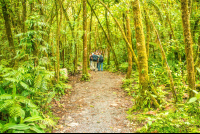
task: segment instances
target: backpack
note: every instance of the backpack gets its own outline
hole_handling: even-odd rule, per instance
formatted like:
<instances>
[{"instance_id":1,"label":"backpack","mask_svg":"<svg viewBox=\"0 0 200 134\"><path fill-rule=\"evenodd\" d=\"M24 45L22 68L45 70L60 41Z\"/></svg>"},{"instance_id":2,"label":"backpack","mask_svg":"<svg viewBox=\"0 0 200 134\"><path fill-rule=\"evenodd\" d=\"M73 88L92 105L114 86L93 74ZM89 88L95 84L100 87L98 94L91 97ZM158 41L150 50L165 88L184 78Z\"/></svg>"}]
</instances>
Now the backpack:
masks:
<instances>
[{"instance_id":1,"label":"backpack","mask_svg":"<svg viewBox=\"0 0 200 134\"><path fill-rule=\"evenodd\" d=\"M96 55L91 56L93 57L93 61L97 61L98 60L98 56Z\"/></svg>"},{"instance_id":2,"label":"backpack","mask_svg":"<svg viewBox=\"0 0 200 134\"><path fill-rule=\"evenodd\" d=\"M92 56L90 56L90 61L92 61Z\"/></svg>"},{"instance_id":3,"label":"backpack","mask_svg":"<svg viewBox=\"0 0 200 134\"><path fill-rule=\"evenodd\" d=\"M102 55L100 55L99 62L103 62L104 60Z\"/></svg>"}]
</instances>

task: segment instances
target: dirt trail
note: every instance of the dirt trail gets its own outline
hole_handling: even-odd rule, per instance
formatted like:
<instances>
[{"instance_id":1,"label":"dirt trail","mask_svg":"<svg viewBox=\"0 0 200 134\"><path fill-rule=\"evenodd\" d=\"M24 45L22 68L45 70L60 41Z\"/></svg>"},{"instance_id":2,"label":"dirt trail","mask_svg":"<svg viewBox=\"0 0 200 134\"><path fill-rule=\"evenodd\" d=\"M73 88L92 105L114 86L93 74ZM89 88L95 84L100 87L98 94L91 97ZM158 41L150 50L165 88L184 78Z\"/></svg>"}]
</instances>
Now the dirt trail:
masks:
<instances>
[{"instance_id":1,"label":"dirt trail","mask_svg":"<svg viewBox=\"0 0 200 134\"><path fill-rule=\"evenodd\" d=\"M130 122L126 118L126 111L132 106L131 97L127 95L121 87L123 75L119 75L111 73L105 71L101 72L100 71L96 72L91 71L91 80L88 82L75 82L75 78L71 78L74 83L73 88L74 92L70 96L65 96L61 99L60 103L64 105L59 105L59 103L54 107L55 111L55 114L59 115L61 118L58 125L57 129L53 130L54 133L68 133L66 132L75 133L82 133L86 132L91 133L127 133L135 131L130 127ZM60 111L55 109L59 109L58 104L60 107Z\"/></svg>"}]
</instances>

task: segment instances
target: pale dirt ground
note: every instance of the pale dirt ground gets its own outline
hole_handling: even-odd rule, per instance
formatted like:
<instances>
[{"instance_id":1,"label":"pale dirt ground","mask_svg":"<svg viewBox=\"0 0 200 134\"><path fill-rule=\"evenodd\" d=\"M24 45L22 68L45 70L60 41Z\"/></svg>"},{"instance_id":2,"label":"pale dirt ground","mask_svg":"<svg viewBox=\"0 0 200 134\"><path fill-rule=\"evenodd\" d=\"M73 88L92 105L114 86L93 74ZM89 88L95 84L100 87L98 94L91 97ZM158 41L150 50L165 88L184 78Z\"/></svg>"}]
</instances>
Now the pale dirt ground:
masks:
<instances>
[{"instance_id":1,"label":"pale dirt ground","mask_svg":"<svg viewBox=\"0 0 200 134\"><path fill-rule=\"evenodd\" d=\"M126 92L121 88L122 82L124 75L119 75L105 71L102 72L98 71L99 72L90 71L91 76L91 80L88 82L83 82L79 81L81 76L75 76L70 78L70 82L73 86L73 90L71 95L64 95L60 102L55 103L53 108L55 115L61 117L58 124L57 128L52 131L55 133L126 133L135 132L134 128L131 128L130 122L126 118L127 114L126 113L127 109L132 107L132 100L131 102L132 97L128 96Z\"/></svg>"}]
</instances>

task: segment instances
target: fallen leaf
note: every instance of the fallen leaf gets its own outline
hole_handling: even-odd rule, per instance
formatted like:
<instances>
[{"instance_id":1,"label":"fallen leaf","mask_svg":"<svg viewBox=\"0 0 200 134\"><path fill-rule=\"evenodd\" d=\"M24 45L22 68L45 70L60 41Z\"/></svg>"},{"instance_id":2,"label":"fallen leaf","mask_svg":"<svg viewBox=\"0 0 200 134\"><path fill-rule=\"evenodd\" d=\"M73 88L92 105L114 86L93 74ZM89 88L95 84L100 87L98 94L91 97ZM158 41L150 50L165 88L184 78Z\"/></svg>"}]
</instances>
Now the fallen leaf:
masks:
<instances>
[{"instance_id":1,"label":"fallen leaf","mask_svg":"<svg viewBox=\"0 0 200 134\"><path fill-rule=\"evenodd\" d=\"M157 114L153 111L148 111L150 112L144 113L147 114L151 115L155 115Z\"/></svg>"},{"instance_id":2,"label":"fallen leaf","mask_svg":"<svg viewBox=\"0 0 200 134\"><path fill-rule=\"evenodd\" d=\"M89 106L94 108L94 106L92 105Z\"/></svg>"},{"instance_id":3,"label":"fallen leaf","mask_svg":"<svg viewBox=\"0 0 200 134\"><path fill-rule=\"evenodd\" d=\"M154 131L150 132L152 133L158 133L158 131L156 130Z\"/></svg>"}]
</instances>

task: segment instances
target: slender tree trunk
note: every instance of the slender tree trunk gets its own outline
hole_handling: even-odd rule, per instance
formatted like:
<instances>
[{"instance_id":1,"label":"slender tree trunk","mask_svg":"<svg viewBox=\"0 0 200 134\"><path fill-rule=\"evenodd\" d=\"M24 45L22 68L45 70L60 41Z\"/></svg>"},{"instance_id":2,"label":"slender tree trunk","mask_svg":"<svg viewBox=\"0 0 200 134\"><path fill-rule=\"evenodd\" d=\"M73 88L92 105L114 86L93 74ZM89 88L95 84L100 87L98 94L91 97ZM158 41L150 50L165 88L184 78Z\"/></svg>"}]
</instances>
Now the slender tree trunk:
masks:
<instances>
[{"instance_id":1,"label":"slender tree trunk","mask_svg":"<svg viewBox=\"0 0 200 134\"><path fill-rule=\"evenodd\" d=\"M91 44L92 32L91 34L92 30L92 23L93 13L91 8L91 12L90 25L90 32L89 41L89 45L88 58L91 52ZM90 61L88 59L88 68L89 66Z\"/></svg>"},{"instance_id":2,"label":"slender tree trunk","mask_svg":"<svg viewBox=\"0 0 200 134\"><path fill-rule=\"evenodd\" d=\"M147 59L149 56L149 48L150 34L150 28L149 21L147 16L147 12L148 11L144 10L145 16L145 21L147 33L146 38L146 47L147 55Z\"/></svg>"},{"instance_id":3,"label":"slender tree trunk","mask_svg":"<svg viewBox=\"0 0 200 134\"><path fill-rule=\"evenodd\" d=\"M128 47L128 68L126 76L127 79L130 79L132 68L132 56L131 51ZM127 37L130 44L132 44L131 34L130 21L129 15L129 11L127 11L126 15L126 19L127 33Z\"/></svg>"},{"instance_id":4,"label":"slender tree trunk","mask_svg":"<svg viewBox=\"0 0 200 134\"><path fill-rule=\"evenodd\" d=\"M106 20L107 32L108 34L107 35L109 40L111 40L110 37L109 22L108 17L108 12L106 8L105 13ZM110 47L108 44L107 51L108 52L107 55L108 53L107 58L107 65L110 65ZM109 3L108 6L109 8Z\"/></svg>"},{"instance_id":5,"label":"slender tree trunk","mask_svg":"<svg viewBox=\"0 0 200 134\"><path fill-rule=\"evenodd\" d=\"M19 31L21 31L21 25L22 27L21 22L21 20L19 11L18 11L20 7L19 6L19 0L17 0L17 2L15 4L15 13L17 16L17 24L18 22L17 26Z\"/></svg>"},{"instance_id":6,"label":"slender tree trunk","mask_svg":"<svg viewBox=\"0 0 200 134\"><path fill-rule=\"evenodd\" d=\"M26 30L25 29L25 24L27 11L26 10L26 0L22 0L23 11L22 18L22 31L24 34Z\"/></svg>"},{"instance_id":7,"label":"slender tree trunk","mask_svg":"<svg viewBox=\"0 0 200 134\"><path fill-rule=\"evenodd\" d=\"M60 23L59 20L59 16L58 11L59 11L57 3L58 2L60 1L55 0L56 4L55 2L56 6L56 10L57 14L56 15L57 23L57 27L56 40L57 44L56 53L56 61L57 59L56 66L56 71L57 69L56 74L57 83L59 83L60 69L60 51L59 53L60 45L60 33L62 18L62 10L60 10Z\"/></svg>"},{"instance_id":8,"label":"slender tree trunk","mask_svg":"<svg viewBox=\"0 0 200 134\"><path fill-rule=\"evenodd\" d=\"M181 5L182 19L183 29L184 37L185 47L186 55L187 67L187 71L189 87L191 89L189 92L189 96L190 98L194 96L195 95L193 91L192 90L196 90L195 83L195 76L194 69L193 52L193 46L191 34L190 29L190 25L189 20L190 18L188 6L188 0L181 0Z\"/></svg>"},{"instance_id":9,"label":"slender tree trunk","mask_svg":"<svg viewBox=\"0 0 200 134\"><path fill-rule=\"evenodd\" d=\"M96 51L97 47L97 29L98 25L96 25L95 28L95 37L94 50L92 51Z\"/></svg>"},{"instance_id":10,"label":"slender tree trunk","mask_svg":"<svg viewBox=\"0 0 200 134\"><path fill-rule=\"evenodd\" d=\"M142 87L140 91L143 98L146 90L148 90L148 83L149 79L148 74L148 66L146 50L145 43L145 39L143 31L142 19L140 7L139 0L134 0L136 1L132 2L133 8L134 18L134 22L136 33L136 39L137 43L136 46L138 53L138 61L139 79L140 86Z\"/></svg>"},{"instance_id":11,"label":"slender tree trunk","mask_svg":"<svg viewBox=\"0 0 200 134\"><path fill-rule=\"evenodd\" d=\"M125 20L126 22L126 17L124 12L122 13L123 23L124 31L128 31L126 29L126 24ZM125 32L125 35L127 35L127 32Z\"/></svg>"},{"instance_id":12,"label":"slender tree trunk","mask_svg":"<svg viewBox=\"0 0 200 134\"><path fill-rule=\"evenodd\" d=\"M88 59L87 54L87 13L86 0L82 0L83 6L83 32L84 30L83 39L83 61L82 74L82 78L84 78L84 80L87 80L88 78L87 61L87 57Z\"/></svg>"},{"instance_id":13,"label":"slender tree trunk","mask_svg":"<svg viewBox=\"0 0 200 134\"><path fill-rule=\"evenodd\" d=\"M78 36L79 38L79 33L77 32L76 38L75 41L76 39L75 50L75 58L74 71L76 74L78 72L77 67L78 69L78 55L79 45L79 41ZM79 29L79 22L80 18L78 15L78 21L77 19L78 22L77 29Z\"/></svg>"}]
</instances>

